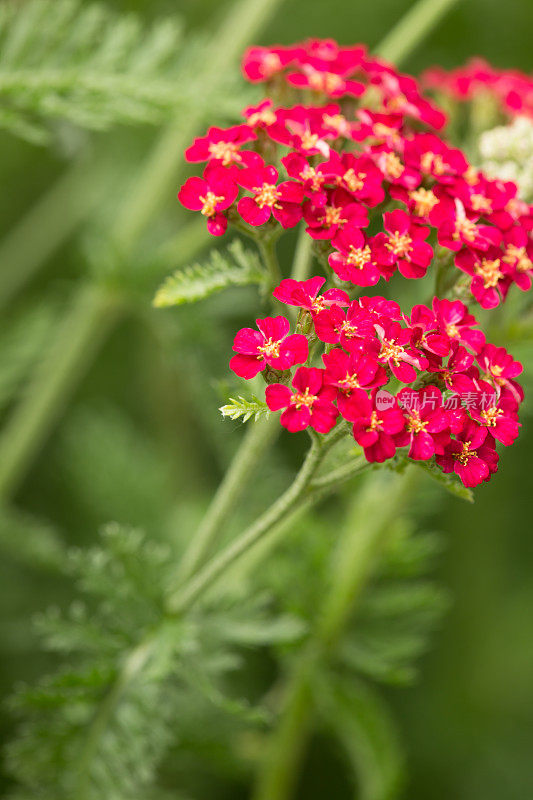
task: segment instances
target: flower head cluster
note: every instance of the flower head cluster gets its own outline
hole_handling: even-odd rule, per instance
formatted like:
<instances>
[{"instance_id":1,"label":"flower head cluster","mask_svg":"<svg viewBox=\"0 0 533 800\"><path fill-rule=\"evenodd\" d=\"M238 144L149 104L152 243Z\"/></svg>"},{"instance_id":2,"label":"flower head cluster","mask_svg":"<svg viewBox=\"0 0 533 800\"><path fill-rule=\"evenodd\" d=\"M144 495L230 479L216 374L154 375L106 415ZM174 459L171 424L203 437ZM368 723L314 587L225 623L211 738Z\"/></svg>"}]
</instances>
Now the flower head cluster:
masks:
<instances>
[{"instance_id":1,"label":"flower head cluster","mask_svg":"<svg viewBox=\"0 0 533 800\"><path fill-rule=\"evenodd\" d=\"M368 54L364 46L343 47L331 40L311 40L288 47L251 47L243 57L243 75L252 83L265 85L268 97L244 110L242 123L225 129L212 128L185 152L189 163L205 163L203 177L190 177L177 195L184 206L205 215L210 233L222 236L230 223L262 243L273 241L282 230L302 225L328 276L301 281L284 278L273 292L276 301L298 310L298 322L292 334L288 317L278 316L257 320L257 329L245 328L236 334L231 368L246 380L262 372L267 384L265 399L270 411L281 411L280 423L291 432L310 428L323 435L337 425L348 425L369 462L385 462L401 450L410 460L435 462L445 472L456 472L467 487L488 480L497 467L496 442L510 446L519 432L518 411L523 395L516 379L522 368L504 349L488 344L467 306L457 296L491 309L505 299L513 283L527 291L533 279L533 208L518 197L518 186L473 168L462 151L450 145L440 133L447 118L423 93L416 80ZM422 278L430 271L446 275L452 299L434 298L431 305L416 305L407 316L397 303L382 296L356 298L360 287L373 287L397 274L411 280Z\"/></svg>"},{"instance_id":2,"label":"flower head cluster","mask_svg":"<svg viewBox=\"0 0 533 800\"><path fill-rule=\"evenodd\" d=\"M367 287L389 280L397 272L409 279L422 278L432 266L435 247L440 247L439 260L463 272L475 299L485 308L492 308L504 300L512 284L528 290L533 277L533 208L518 198L516 184L488 177L471 166L462 152L448 144L437 132L445 123L445 115L424 97L415 80L380 60L369 56L363 46L342 47L330 40L312 40L289 47L253 47L244 55L243 72L248 81L265 84L270 92L292 102L278 107L270 98L243 111L244 122L226 129L212 128L189 147L185 154L188 161L207 165L202 177L190 177L177 195L184 206L205 216L210 234L223 235L231 222L260 238L272 236L277 228L294 228L302 219L320 254L336 276L337 283Z\"/></svg>"},{"instance_id":3,"label":"flower head cluster","mask_svg":"<svg viewBox=\"0 0 533 800\"><path fill-rule=\"evenodd\" d=\"M439 67L434 67L426 71L422 79L425 86L438 92L449 96L458 101L469 101L480 95L492 97L502 112L507 116L512 117L519 115L533 117L533 77L517 70L508 70L496 69L482 58L473 58L463 66L447 71Z\"/></svg>"},{"instance_id":4,"label":"flower head cluster","mask_svg":"<svg viewBox=\"0 0 533 800\"><path fill-rule=\"evenodd\" d=\"M325 279L313 278L306 281L283 280L273 294L281 302L301 309L299 327L309 329L307 336L289 333L289 321L283 317L258 321L260 333L245 329L236 334L234 350L246 356L235 356L230 363L239 376L254 377L267 363L278 372L278 380L267 385L264 399L272 412L282 410L280 421L292 433L310 427L322 435L344 420L352 426L353 436L370 462L384 462L401 450L412 460L427 461L433 458L444 472L455 472L468 487L489 479L497 467L496 441L510 446L519 434L518 409L524 395L516 379L523 367L504 350L487 343L475 320L461 301L433 300L432 306L416 305L409 316L403 315L398 304L381 297L364 297L351 301L345 293L333 289L318 295ZM308 359L308 339L315 350L318 343L322 353ZM275 373L270 372L269 381L275 380Z\"/></svg>"}]
</instances>

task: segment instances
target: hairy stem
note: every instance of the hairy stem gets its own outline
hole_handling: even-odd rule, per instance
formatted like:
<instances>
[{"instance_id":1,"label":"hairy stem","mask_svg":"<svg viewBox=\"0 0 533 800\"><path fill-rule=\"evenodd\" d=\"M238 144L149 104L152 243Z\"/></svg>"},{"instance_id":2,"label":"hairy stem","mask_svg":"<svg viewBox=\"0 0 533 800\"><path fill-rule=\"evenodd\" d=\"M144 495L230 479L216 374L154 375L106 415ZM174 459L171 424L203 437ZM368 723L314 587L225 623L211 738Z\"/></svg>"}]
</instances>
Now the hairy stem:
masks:
<instances>
[{"instance_id":1,"label":"hairy stem","mask_svg":"<svg viewBox=\"0 0 533 800\"><path fill-rule=\"evenodd\" d=\"M269 275L269 293L279 284L282 278L282 274L276 252L276 246L275 239L271 238L266 240L261 238L258 242L258 246L264 266Z\"/></svg>"},{"instance_id":2,"label":"hairy stem","mask_svg":"<svg viewBox=\"0 0 533 800\"><path fill-rule=\"evenodd\" d=\"M360 495L353 503L331 565L328 591L310 638L293 665L283 692L284 699L279 724L272 737L258 777L254 800L288 800L292 797L308 737L312 729L313 709L313 676L331 656L348 620L352 618L362 593L373 573L384 541L390 528L390 524L401 511L413 485L412 475L396 476L378 474L369 479Z\"/></svg>"}]
</instances>

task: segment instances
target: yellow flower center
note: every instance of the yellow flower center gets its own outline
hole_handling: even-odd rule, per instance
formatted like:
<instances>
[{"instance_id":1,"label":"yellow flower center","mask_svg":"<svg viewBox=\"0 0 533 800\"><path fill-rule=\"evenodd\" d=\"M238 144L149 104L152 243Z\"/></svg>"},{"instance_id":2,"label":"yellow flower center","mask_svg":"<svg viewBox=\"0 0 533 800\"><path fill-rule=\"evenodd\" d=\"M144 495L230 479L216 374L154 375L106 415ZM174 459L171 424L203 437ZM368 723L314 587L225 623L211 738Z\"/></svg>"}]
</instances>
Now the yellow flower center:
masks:
<instances>
[{"instance_id":1,"label":"yellow flower center","mask_svg":"<svg viewBox=\"0 0 533 800\"><path fill-rule=\"evenodd\" d=\"M358 248L350 244L349 252L346 258L347 263L356 268L361 270L371 259L371 251L369 246L367 245L362 248Z\"/></svg>"},{"instance_id":2,"label":"yellow flower center","mask_svg":"<svg viewBox=\"0 0 533 800\"><path fill-rule=\"evenodd\" d=\"M446 325L446 332L449 337L453 338L457 338L459 335L459 330L458 328L455 324L451 323Z\"/></svg>"},{"instance_id":3,"label":"yellow flower center","mask_svg":"<svg viewBox=\"0 0 533 800\"><path fill-rule=\"evenodd\" d=\"M485 423L488 427L495 427L497 424L497 420L499 416L503 413L503 410L496 407L491 407L480 412L483 418Z\"/></svg>"},{"instance_id":4,"label":"yellow flower center","mask_svg":"<svg viewBox=\"0 0 533 800\"><path fill-rule=\"evenodd\" d=\"M438 203L438 199L432 190L429 190L422 187L417 190L411 191L409 194L410 199L414 201L415 204L414 209L415 213L419 216L427 216L434 206Z\"/></svg>"},{"instance_id":5,"label":"yellow flower center","mask_svg":"<svg viewBox=\"0 0 533 800\"><path fill-rule=\"evenodd\" d=\"M475 185L478 181L478 173L477 169L472 166L469 166L463 176L464 180L470 185Z\"/></svg>"},{"instance_id":6,"label":"yellow flower center","mask_svg":"<svg viewBox=\"0 0 533 800\"><path fill-rule=\"evenodd\" d=\"M446 165L441 155L429 151L422 154L421 159L421 165L422 171L427 173L432 172L437 175L442 175L446 170Z\"/></svg>"},{"instance_id":7,"label":"yellow flower center","mask_svg":"<svg viewBox=\"0 0 533 800\"><path fill-rule=\"evenodd\" d=\"M516 269L520 272L526 272L533 268L533 264L527 254L526 248L517 246L509 243L506 248L505 253L502 260L508 264L512 264L516 261Z\"/></svg>"},{"instance_id":8,"label":"yellow flower center","mask_svg":"<svg viewBox=\"0 0 533 800\"><path fill-rule=\"evenodd\" d=\"M484 284L484 288L492 288L496 287L499 281L503 276L501 270L499 269L500 265L500 259L491 260L483 259L475 268L476 275L478 275L482 277Z\"/></svg>"},{"instance_id":9,"label":"yellow flower center","mask_svg":"<svg viewBox=\"0 0 533 800\"><path fill-rule=\"evenodd\" d=\"M395 255L401 257L407 256L412 251L412 240L408 234L400 234L397 230L391 235L389 237L388 242L385 243L386 248Z\"/></svg>"},{"instance_id":10,"label":"yellow flower center","mask_svg":"<svg viewBox=\"0 0 533 800\"><path fill-rule=\"evenodd\" d=\"M280 341L275 341L270 338L266 340L262 346L258 347L258 351L264 355L269 358L278 358L280 354Z\"/></svg>"},{"instance_id":11,"label":"yellow flower center","mask_svg":"<svg viewBox=\"0 0 533 800\"><path fill-rule=\"evenodd\" d=\"M383 423L383 420L379 418L375 409L371 414L370 420L370 424L366 431L369 432L373 431L380 427Z\"/></svg>"},{"instance_id":12,"label":"yellow flower center","mask_svg":"<svg viewBox=\"0 0 533 800\"><path fill-rule=\"evenodd\" d=\"M492 211L492 203L490 199L485 196L481 194L472 194L470 199L472 208L476 211L479 211L489 213Z\"/></svg>"},{"instance_id":13,"label":"yellow flower center","mask_svg":"<svg viewBox=\"0 0 533 800\"><path fill-rule=\"evenodd\" d=\"M387 340L384 340L382 343L380 352L379 356L380 360L385 361L391 360L397 365L401 359L404 351L401 346Z\"/></svg>"},{"instance_id":14,"label":"yellow flower center","mask_svg":"<svg viewBox=\"0 0 533 800\"><path fill-rule=\"evenodd\" d=\"M347 373L345 378L339 381L339 386L345 391L350 391L357 388L360 388L360 385L355 375L351 373L351 375Z\"/></svg>"},{"instance_id":15,"label":"yellow flower center","mask_svg":"<svg viewBox=\"0 0 533 800\"><path fill-rule=\"evenodd\" d=\"M305 131L301 136L301 145L303 149L308 150L315 148L319 139L318 134L311 134L309 131Z\"/></svg>"},{"instance_id":16,"label":"yellow flower center","mask_svg":"<svg viewBox=\"0 0 533 800\"><path fill-rule=\"evenodd\" d=\"M364 186L364 180L366 177L366 173L362 172L356 173L353 168L349 168L344 174L341 179L345 184L349 190L354 192L361 190Z\"/></svg>"},{"instance_id":17,"label":"yellow flower center","mask_svg":"<svg viewBox=\"0 0 533 800\"><path fill-rule=\"evenodd\" d=\"M456 241L462 238L468 242L473 242L475 241L477 229L475 223L465 217L461 218L457 218L455 222L455 230L452 236L452 238Z\"/></svg>"},{"instance_id":18,"label":"yellow flower center","mask_svg":"<svg viewBox=\"0 0 533 800\"><path fill-rule=\"evenodd\" d=\"M315 395L311 395L308 386L303 393L295 393L291 395L291 404L294 404L298 409L303 406L310 408L314 405L313 404L317 398Z\"/></svg>"},{"instance_id":19,"label":"yellow flower center","mask_svg":"<svg viewBox=\"0 0 533 800\"><path fill-rule=\"evenodd\" d=\"M342 208L338 207L330 206L326 206L324 210L323 223L328 227L335 225L340 225L345 223L347 221L342 216Z\"/></svg>"},{"instance_id":20,"label":"yellow flower center","mask_svg":"<svg viewBox=\"0 0 533 800\"><path fill-rule=\"evenodd\" d=\"M477 451L471 451L470 449L471 441L463 442L463 451L454 454L454 458L462 465L465 466L472 457L477 457Z\"/></svg>"},{"instance_id":21,"label":"yellow flower center","mask_svg":"<svg viewBox=\"0 0 533 800\"><path fill-rule=\"evenodd\" d=\"M264 56L261 67L261 70L264 76L268 77L275 72L280 70L282 67L282 63L280 58L277 54L273 53L269 53Z\"/></svg>"},{"instance_id":22,"label":"yellow flower center","mask_svg":"<svg viewBox=\"0 0 533 800\"><path fill-rule=\"evenodd\" d=\"M312 89L316 91L322 91L326 93L332 92L338 89L342 86L343 81L341 77L333 73L325 72L327 73L313 72L308 76L309 83Z\"/></svg>"},{"instance_id":23,"label":"yellow flower center","mask_svg":"<svg viewBox=\"0 0 533 800\"><path fill-rule=\"evenodd\" d=\"M324 176L316 171L313 167L308 165L301 171L300 176L303 180L310 181L314 191L319 191L323 185L325 181Z\"/></svg>"},{"instance_id":24,"label":"yellow flower center","mask_svg":"<svg viewBox=\"0 0 533 800\"><path fill-rule=\"evenodd\" d=\"M280 193L274 184L269 184L265 183L260 187L254 187L254 192L256 192L255 201L257 205L261 208L265 206L279 208L280 206L276 201L280 198Z\"/></svg>"},{"instance_id":25,"label":"yellow flower center","mask_svg":"<svg viewBox=\"0 0 533 800\"><path fill-rule=\"evenodd\" d=\"M420 418L419 413L415 410L409 412L409 417L407 423L407 431L409 432L418 433L422 431L427 427L429 421L422 421Z\"/></svg>"},{"instance_id":26,"label":"yellow flower center","mask_svg":"<svg viewBox=\"0 0 533 800\"><path fill-rule=\"evenodd\" d=\"M272 109L267 108L261 111L251 114L248 118L248 124L253 127L261 123L268 125L273 125L276 121L276 116Z\"/></svg>"},{"instance_id":27,"label":"yellow flower center","mask_svg":"<svg viewBox=\"0 0 533 800\"><path fill-rule=\"evenodd\" d=\"M394 180L399 178L404 173L404 167L399 157L393 153L387 153L383 161L383 169L387 178Z\"/></svg>"},{"instance_id":28,"label":"yellow flower center","mask_svg":"<svg viewBox=\"0 0 533 800\"><path fill-rule=\"evenodd\" d=\"M325 125L334 129L337 133L339 135L346 130L347 122L346 118L342 114L337 114L331 115L325 114L323 117L323 121Z\"/></svg>"},{"instance_id":29,"label":"yellow flower center","mask_svg":"<svg viewBox=\"0 0 533 800\"><path fill-rule=\"evenodd\" d=\"M224 199L222 196L218 196L213 193L215 192L208 191L205 196L200 196L199 198L203 205L201 210L201 214L207 217L215 216L216 211L216 205Z\"/></svg>"},{"instance_id":30,"label":"yellow flower center","mask_svg":"<svg viewBox=\"0 0 533 800\"><path fill-rule=\"evenodd\" d=\"M239 146L234 143L220 141L209 145L209 153L212 158L221 160L223 165L227 166L234 161L239 161L242 159L238 153Z\"/></svg>"}]
</instances>

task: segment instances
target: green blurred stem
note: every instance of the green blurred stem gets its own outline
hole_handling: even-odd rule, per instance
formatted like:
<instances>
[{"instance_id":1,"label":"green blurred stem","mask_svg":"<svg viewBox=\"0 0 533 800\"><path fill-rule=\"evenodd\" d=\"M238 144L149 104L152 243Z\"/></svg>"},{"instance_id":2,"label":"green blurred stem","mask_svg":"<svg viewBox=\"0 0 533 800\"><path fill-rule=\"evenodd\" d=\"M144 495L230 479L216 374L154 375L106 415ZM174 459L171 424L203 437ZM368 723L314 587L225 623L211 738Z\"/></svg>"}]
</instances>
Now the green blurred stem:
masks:
<instances>
[{"instance_id":1,"label":"green blurred stem","mask_svg":"<svg viewBox=\"0 0 533 800\"><path fill-rule=\"evenodd\" d=\"M313 240L306 232L303 226L299 233L295 254L292 273L291 277L296 280L301 281L305 280L309 275L310 268L312 261L312 246Z\"/></svg>"},{"instance_id":2,"label":"green blurred stem","mask_svg":"<svg viewBox=\"0 0 533 800\"><path fill-rule=\"evenodd\" d=\"M456 4L459 0L419 0L400 20L374 50L376 54L398 65L403 63L439 22L444 15Z\"/></svg>"},{"instance_id":3,"label":"green blurred stem","mask_svg":"<svg viewBox=\"0 0 533 800\"><path fill-rule=\"evenodd\" d=\"M83 286L73 300L69 301L69 308L64 317L58 325L53 343L47 355L40 364L22 399L10 418L0 437L0 498L9 497L17 487L33 458L47 438L51 428L60 417L72 394L80 377L88 368L115 317L119 307L114 296L104 289Z\"/></svg>"},{"instance_id":4,"label":"green blurred stem","mask_svg":"<svg viewBox=\"0 0 533 800\"><path fill-rule=\"evenodd\" d=\"M331 656L342 633L357 608L358 601L372 576L391 523L401 513L414 485L412 474L390 476L380 472L369 479L352 505L330 568L329 588L311 636L293 665L284 690L280 721L271 738L258 778L253 800L288 800L293 796L299 769L313 724L313 678Z\"/></svg>"},{"instance_id":5,"label":"green blurred stem","mask_svg":"<svg viewBox=\"0 0 533 800\"><path fill-rule=\"evenodd\" d=\"M146 161L117 218L114 234L115 241L124 254L129 253L165 199L175 194L175 185L183 160L183 151L190 143L205 112L198 110L185 120L181 114L164 130ZM223 19L212 39L209 62L199 77L198 91L205 91L205 85L213 93L221 76L240 56L242 50L273 13L282 0L237 0L229 11L225 11Z\"/></svg>"},{"instance_id":6,"label":"green blurred stem","mask_svg":"<svg viewBox=\"0 0 533 800\"><path fill-rule=\"evenodd\" d=\"M276 244L275 239L271 238L272 239L260 239L258 242L258 246L265 268L269 275L269 293L281 282L282 274L276 252Z\"/></svg>"},{"instance_id":7,"label":"green blurred stem","mask_svg":"<svg viewBox=\"0 0 533 800\"><path fill-rule=\"evenodd\" d=\"M280 431L279 421L276 415L270 415L252 424L247 431L237 453L225 475L211 503L180 564L177 576L178 584L189 578L203 560L212 543L240 498L244 489L261 464L264 451Z\"/></svg>"},{"instance_id":8,"label":"green blurred stem","mask_svg":"<svg viewBox=\"0 0 533 800\"><path fill-rule=\"evenodd\" d=\"M73 232L80 223L88 216L104 193L107 184L106 180L107 170L102 167L95 168L92 158L89 164L86 159L81 159L71 166L36 203L24 217L5 237L0 246L0 307L5 307L17 292L19 292L51 255Z\"/></svg>"}]
</instances>

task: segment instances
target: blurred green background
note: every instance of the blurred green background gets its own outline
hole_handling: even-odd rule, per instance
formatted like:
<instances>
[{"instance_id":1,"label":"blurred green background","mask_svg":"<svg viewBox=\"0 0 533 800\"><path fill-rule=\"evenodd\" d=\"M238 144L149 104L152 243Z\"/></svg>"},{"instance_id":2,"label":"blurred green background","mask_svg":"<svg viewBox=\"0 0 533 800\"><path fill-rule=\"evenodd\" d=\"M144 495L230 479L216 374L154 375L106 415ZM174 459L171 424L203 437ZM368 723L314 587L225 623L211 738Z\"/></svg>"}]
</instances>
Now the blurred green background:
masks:
<instances>
[{"instance_id":1,"label":"blurred green background","mask_svg":"<svg viewBox=\"0 0 533 800\"><path fill-rule=\"evenodd\" d=\"M214 490L240 435L239 424L222 421L217 413L222 385L228 380L227 358L233 331L255 314L252 290L236 290L192 308L156 311L149 307L160 280L178 264L179 240L172 256L140 279L119 318L95 345L94 356L79 364L79 375L16 486L1 522L0 596L2 600L0 689L7 694L15 681L33 679L49 667L29 626L32 613L69 599L72 588L53 570L55 535L68 544L92 544L99 526L112 519L141 526L150 532L198 518L198 508ZM429 526L446 533L446 549L439 566L439 580L449 589L454 602L422 663L420 682L412 688L387 691L408 751L409 777L404 797L415 800L524 800L533 796L533 599L532 460L531 401L527 403L520 441L501 457L501 470L489 485L477 489L474 507L448 497L429 516ZM99 230L132 187L129 174L153 139L155 130L147 127L94 135L90 147L103 149L112 181L96 205L90 235L74 232L45 262L22 292L14 294L3 311L8 336L1 342L0 359L14 360L15 390L2 405L7 420L13 401L27 383L23 373L17 378L17 363L25 357L31 366L40 360L38 341L45 341L85 275L87 249L99 254ZM481 54L496 65L532 71L533 4L528 0L461 0L402 67L416 73L433 64L452 67ZM376 44L411 5L403 0L286 0L258 37L258 43L288 43L308 37L335 37L342 43ZM52 148L33 146L4 133L0 134L0 230L6 235L65 170L70 151L86 145L64 136ZM191 31L215 31L229 4L211 0L160 1L154 0L110 0L109 5L153 18L166 13L179 13ZM337 789L338 754L318 739L313 746L299 798L349 797L341 783ZM177 235L190 220L177 210L174 186L153 227ZM284 438L276 469L288 471L299 459L300 447ZM526 383L533 390L533 347L522 344L519 354L530 361ZM34 326L33 345L18 347L29 324ZM9 737L13 720L5 714L2 733ZM19 268L15 260L0 265L3 274ZM29 536L34 523L34 539L28 537L26 551L17 538ZM149 251L153 231L148 229L143 246ZM110 257L105 247L95 261ZM44 539L43 519L52 533Z\"/></svg>"}]
</instances>

